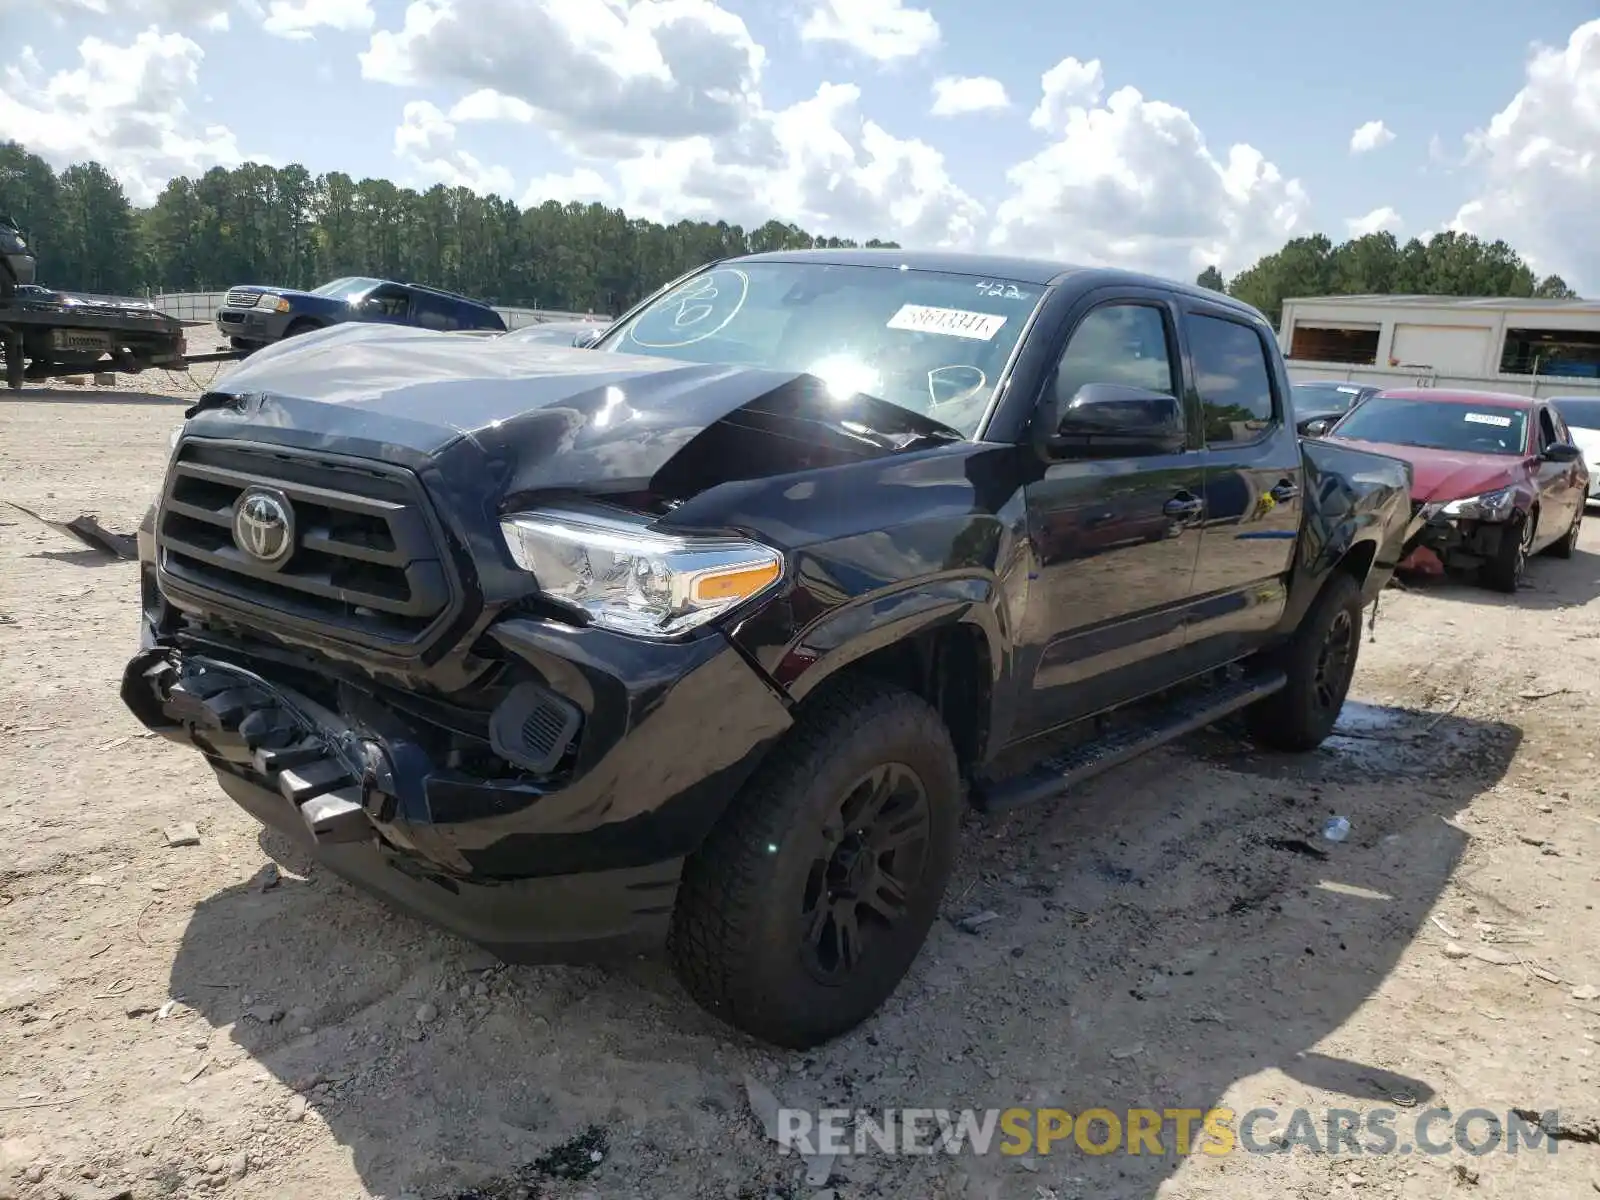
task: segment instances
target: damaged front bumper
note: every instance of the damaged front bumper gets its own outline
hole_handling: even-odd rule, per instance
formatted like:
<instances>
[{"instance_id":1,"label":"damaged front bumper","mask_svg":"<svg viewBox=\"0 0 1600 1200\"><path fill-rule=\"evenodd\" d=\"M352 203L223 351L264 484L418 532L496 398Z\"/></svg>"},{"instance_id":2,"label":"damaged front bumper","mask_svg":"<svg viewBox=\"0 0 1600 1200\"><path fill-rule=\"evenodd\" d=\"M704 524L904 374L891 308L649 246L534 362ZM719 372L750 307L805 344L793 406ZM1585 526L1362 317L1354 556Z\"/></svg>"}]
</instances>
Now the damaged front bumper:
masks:
<instances>
[{"instance_id":1,"label":"damaged front bumper","mask_svg":"<svg viewBox=\"0 0 1600 1200\"><path fill-rule=\"evenodd\" d=\"M148 729L203 753L225 792L251 815L300 843L339 875L428 921L443 926L513 962L576 961L654 948L666 932L684 857L694 849L771 742L789 725L788 707L721 638L690 646L652 647L655 672L640 672L636 649L586 630L545 629L539 621L511 620L493 632L516 661L518 679L560 680L568 696L533 681L510 687L475 736L433 725L374 689L356 692L345 685L314 698L285 678L300 678L250 654L231 654L146 627L145 647L125 668L121 698ZM496 756L499 751L518 756L534 770ZM552 650L565 644L569 657L559 662Z\"/></svg>"},{"instance_id":2,"label":"damaged front bumper","mask_svg":"<svg viewBox=\"0 0 1600 1200\"><path fill-rule=\"evenodd\" d=\"M1420 504L1415 505L1412 521L1402 553L1399 570L1437 574L1446 569L1466 570L1478 567L1498 555L1503 537L1516 536L1508 522L1471 519L1444 514L1442 504Z\"/></svg>"}]
</instances>

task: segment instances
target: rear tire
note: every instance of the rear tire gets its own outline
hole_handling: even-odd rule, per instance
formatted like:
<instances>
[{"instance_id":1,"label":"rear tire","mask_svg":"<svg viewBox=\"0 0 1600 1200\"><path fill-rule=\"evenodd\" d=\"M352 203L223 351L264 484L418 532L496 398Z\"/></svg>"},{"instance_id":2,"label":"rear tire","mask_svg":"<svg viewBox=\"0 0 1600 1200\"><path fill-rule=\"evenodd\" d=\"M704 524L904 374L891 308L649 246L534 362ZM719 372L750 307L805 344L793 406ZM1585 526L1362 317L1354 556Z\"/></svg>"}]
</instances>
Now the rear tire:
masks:
<instances>
[{"instance_id":1,"label":"rear tire","mask_svg":"<svg viewBox=\"0 0 1600 1200\"><path fill-rule=\"evenodd\" d=\"M1481 567L1480 577L1487 586L1502 593L1515 594L1523 579L1530 550L1534 540L1537 524L1537 513L1524 514L1519 512L1508 523L1494 557Z\"/></svg>"},{"instance_id":2,"label":"rear tire","mask_svg":"<svg viewBox=\"0 0 1600 1200\"><path fill-rule=\"evenodd\" d=\"M1300 753L1316 748L1329 736L1337 720L1354 675L1361 645L1362 589L1351 575L1338 569L1328 579L1277 660L1288 676L1287 687L1250 707L1245 716L1254 739L1266 747Z\"/></svg>"},{"instance_id":3,"label":"rear tire","mask_svg":"<svg viewBox=\"0 0 1600 1200\"><path fill-rule=\"evenodd\" d=\"M890 996L914 962L934 920L952 867L963 799L956 757L944 722L921 698L871 680L841 679L800 707L797 723L736 797L701 849L686 864L668 941L669 954L687 991L708 1011L755 1038L803 1050L845 1033L870 1016Z\"/></svg>"}]
</instances>

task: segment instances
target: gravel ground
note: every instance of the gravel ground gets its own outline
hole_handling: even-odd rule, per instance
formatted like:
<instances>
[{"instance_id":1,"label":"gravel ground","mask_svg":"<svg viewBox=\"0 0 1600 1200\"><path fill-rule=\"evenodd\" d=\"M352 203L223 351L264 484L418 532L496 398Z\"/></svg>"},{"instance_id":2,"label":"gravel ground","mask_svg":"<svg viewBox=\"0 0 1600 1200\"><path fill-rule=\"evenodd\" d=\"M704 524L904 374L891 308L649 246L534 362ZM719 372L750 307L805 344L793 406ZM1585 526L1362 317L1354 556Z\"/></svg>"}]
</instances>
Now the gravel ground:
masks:
<instances>
[{"instance_id":1,"label":"gravel ground","mask_svg":"<svg viewBox=\"0 0 1600 1200\"><path fill-rule=\"evenodd\" d=\"M1339 738L1302 759L1260 753L1230 730L1211 731L1110 774L1059 803L971 822L946 911L911 976L877 1019L808 1056L773 1052L734 1035L694 1007L656 961L601 968L501 968L460 941L391 912L314 868L224 800L197 755L144 736L115 693L135 636L136 575L0 504L0 1197L413 1197L1002 1198L1575 1197L1600 1193L1596 1043L1600 1033L1600 805L1594 752L1600 645L1600 527L1590 527L1572 561L1540 560L1514 600L1458 583L1387 593ZM749 1108L747 1078L791 1104L866 1107L1036 1106L1350 1110L1559 1109L1566 1134L1555 1153L1354 1156L1350 1153L1088 1155L1069 1145L1048 1156L845 1156L825 1182L773 1146ZM155 372L106 391L60 386L0 395L0 494L56 520L94 512L107 527L131 531L156 490L170 432L203 384ZM198 826L199 844L169 848L162 830L182 821ZM1349 841L1318 840L1331 814L1351 819ZM967 933L960 919L983 911L996 916Z\"/></svg>"}]
</instances>

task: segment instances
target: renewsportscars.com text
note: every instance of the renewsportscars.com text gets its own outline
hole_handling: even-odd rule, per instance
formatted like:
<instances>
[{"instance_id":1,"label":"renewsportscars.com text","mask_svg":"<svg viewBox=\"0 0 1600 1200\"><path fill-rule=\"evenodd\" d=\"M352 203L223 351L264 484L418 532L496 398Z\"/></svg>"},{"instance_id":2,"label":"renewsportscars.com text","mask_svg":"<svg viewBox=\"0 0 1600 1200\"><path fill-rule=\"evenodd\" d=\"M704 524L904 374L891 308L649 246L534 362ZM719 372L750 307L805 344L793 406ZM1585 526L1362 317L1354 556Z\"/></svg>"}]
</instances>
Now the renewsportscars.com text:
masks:
<instances>
[{"instance_id":1,"label":"renewsportscars.com text","mask_svg":"<svg viewBox=\"0 0 1600 1200\"><path fill-rule=\"evenodd\" d=\"M780 1110L778 1141L785 1151L800 1154L1001 1155L1045 1155L1057 1153L1152 1155L1309 1153L1333 1155L1427 1155L1513 1153L1526 1150L1557 1154L1558 1141L1546 1131L1559 1128L1559 1115L1552 1110L1533 1120L1512 1111L1503 1115L1479 1107L1457 1113L1447 1109L1285 1110L1258 1108L1239 1113L1229 1109L1086 1109L1076 1113L1061 1108L1015 1108L1001 1109Z\"/></svg>"}]
</instances>

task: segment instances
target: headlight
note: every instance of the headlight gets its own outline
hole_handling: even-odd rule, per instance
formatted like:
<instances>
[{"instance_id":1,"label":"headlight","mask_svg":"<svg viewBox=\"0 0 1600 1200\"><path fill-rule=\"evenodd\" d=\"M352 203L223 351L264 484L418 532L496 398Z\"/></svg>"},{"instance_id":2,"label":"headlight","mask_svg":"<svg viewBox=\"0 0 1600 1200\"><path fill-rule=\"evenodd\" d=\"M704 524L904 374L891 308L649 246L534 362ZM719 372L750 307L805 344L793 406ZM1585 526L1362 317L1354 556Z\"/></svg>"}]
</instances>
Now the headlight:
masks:
<instances>
[{"instance_id":1,"label":"headlight","mask_svg":"<svg viewBox=\"0 0 1600 1200\"><path fill-rule=\"evenodd\" d=\"M1472 497L1462 498L1445 504L1441 511L1446 515L1471 519L1494 521L1506 519L1515 508L1516 494L1513 488L1505 488Z\"/></svg>"},{"instance_id":2,"label":"headlight","mask_svg":"<svg viewBox=\"0 0 1600 1200\"><path fill-rule=\"evenodd\" d=\"M745 539L680 537L654 533L635 521L573 512L538 510L503 517L500 527L515 564L534 575L543 594L585 612L595 624L619 632L648 637L671 637L702 625L722 613L772 587L783 575L783 559L774 549Z\"/></svg>"},{"instance_id":3,"label":"headlight","mask_svg":"<svg viewBox=\"0 0 1600 1200\"><path fill-rule=\"evenodd\" d=\"M289 312L292 306L289 300L281 296L268 293L262 293L256 307L259 311L283 313Z\"/></svg>"}]
</instances>

